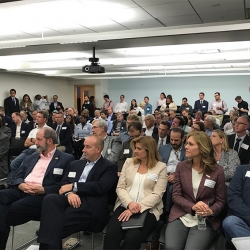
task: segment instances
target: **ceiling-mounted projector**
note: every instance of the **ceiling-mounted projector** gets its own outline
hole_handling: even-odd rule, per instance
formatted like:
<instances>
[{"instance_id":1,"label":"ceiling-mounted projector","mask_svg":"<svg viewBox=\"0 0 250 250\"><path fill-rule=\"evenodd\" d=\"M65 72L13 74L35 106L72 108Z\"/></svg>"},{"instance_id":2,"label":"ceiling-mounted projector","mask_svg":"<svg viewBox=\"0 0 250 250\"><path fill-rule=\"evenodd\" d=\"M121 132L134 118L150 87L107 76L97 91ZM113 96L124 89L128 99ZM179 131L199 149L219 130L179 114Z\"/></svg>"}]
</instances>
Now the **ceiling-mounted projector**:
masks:
<instances>
[{"instance_id":1,"label":"ceiling-mounted projector","mask_svg":"<svg viewBox=\"0 0 250 250\"><path fill-rule=\"evenodd\" d=\"M98 61L99 63L99 58L95 58L95 47L93 47L93 58L89 58L89 60L91 63L91 65L87 65L83 66L82 71L82 72L94 74L92 73L105 73L105 68L100 65L99 65Z\"/></svg>"}]
</instances>

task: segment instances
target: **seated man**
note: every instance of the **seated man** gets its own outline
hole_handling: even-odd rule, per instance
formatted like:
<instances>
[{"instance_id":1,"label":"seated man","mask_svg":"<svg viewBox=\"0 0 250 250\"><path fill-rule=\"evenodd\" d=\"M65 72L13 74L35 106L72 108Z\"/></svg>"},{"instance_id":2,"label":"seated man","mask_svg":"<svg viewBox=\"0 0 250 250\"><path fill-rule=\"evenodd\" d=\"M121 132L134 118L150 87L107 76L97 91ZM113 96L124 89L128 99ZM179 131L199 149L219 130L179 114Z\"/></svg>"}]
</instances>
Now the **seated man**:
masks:
<instances>
[{"instance_id":1,"label":"seated man","mask_svg":"<svg viewBox=\"0 0 250 250\"><path fill-rule=\"evenodd\" d=\"M40 249L61 249L62 238L64 238L76 232L89 230L93 232L101 232L109 220L108 207L109 196L110 192L117 182L117 165L103 158L101 155L104 145L104 141L97 135L91 135L85 139L83 152L85 156L84 161L75 161L71 163L68 172L65 174L62 182L63 184L59 192L61 194L53 194L46 196L43 203L41 220L38 241L40 244Z\"/></svg>"},{"instance_id":2,"label":"seated man","mask_svg":"<svg viewBox=\"0 0 250 250\"><path fill-rule=\"evenodd\" d=\"M10 146L10 141L8 137L8 135L1 131L0 132L0 179L6 178L8 174L9 170L8 161L8 154ZM4 188L5 186L3 183L1 186L0 184L0 189Z\"/></svg>"},{"instance_id":3,"label":"seated man","mask_svg":"<svg viewBox=\"0 0 250 250\"><path fill-rule=\"evenodd\" d=\"M56 193L59 191L61 184L62 177L70 162L74 160L73 156L59 151L55 148L56 140L56 132L50 128L41 128L36 135L36 139L37 153L27 157L22 166L18 169L18 173L14 179L12 180L10 184L12 188L8 189L0 190L0 249L5 249L10 229L10 225L14 226L22 224L34 219L39 219L41 215L41 207L43 199L47 194Z\"/></svg>"},{"instance_id":4,"label":"seated man","mask_svg":"<svg viewBox=\"0 0 250 250\"><path fill-rule=\"evenodd\" d=\"M20 115L22 122L29 124L31 122L28 120L28 116L26 112L24 111L20 111Z\"/></svg>"},{"instance_id":5,"label":"seated man","mask_svg":"<svg viewBox=\"0 0 250 250\"><path fill-rule=\"evenodd\" d=\"M56 124L52 125L52 130L53 128L56 132L57 136L57 140L58 142L56 146L58 150L68 153L72 153L72 146L71 142L72 136L72 130L70 125L64 122L64 114L62 113L58 113L55 118L56 122Z\"/></svg>"},{"instance_id":6,"label":"seated man","mask_svg":"<svg viewBox=\"0 0 250 250\"><path fill-rule=\"evenodd\" d=\"M228 203L229 211L228 216L223 222L223 227L227 241L231 242L232 238L245 237L250 237L250 201L249 197L250 193L250 165L241 165L236 168L235 173L230 183L228 190Z\"/></svg>"},{"instance_id":7,"label":"seated man","mask_svg":"<svg viewBox=\"0 0 250 250\"><path fill-rule=\"evenodd\" d=\"M96 135L100 136L100 138L104 140L104 147L101 153L104 158L111 161L115 163L117 162L120 155L121 149L122 147L121 140L119 137L113 136L108 136L107 133L108 125L107 127L107 122L102 119L97 119L99 120L94 120L92 124L92 133ZM81 158L82 159L86 158L84 152Z\"/></svg>"},{"instance_id":8,"label":"seated man","mask_svg":"<svg viewBox=\"0 0 250 250\"><path fill-rule=\"evenodd\" d=\"M30 127L29 124L22 122L20 114L21 113L15 112L11 115L14 123L11 127L12 138L16 138L26 140L26 139L28 136L30 131Z\"/></svg>"},{"instance_id":9,"label":"seated man","mask_svg":"<svg viewBox=\"0 0 250 250\"><path fill-rule=\"evenodd\" d=\"M205 119L204 118L204 123L206 131L205 131L208 136L210 137L212 133L213 130L217 129L216 126L216 121L215 117L211 115L207 115Z\"/></svg>"},{"instance_id":10,"label":"seated man","mask_svg":"<svg viewBox=\"0 0 250 250\"><path fill-rule=\"evenodd\" d=\"M122 132L125 132L127 130L126 126L126 122L123 118L123 115L122 114L118 112L116 115L116 119L113 122L112 130L112 134L115 136L120 136L118 135Z\"/></svg>"},{"instance_id":11,"label":"seated man","mask_svg":"<svg viewBox=\"0 0 250 250\"><path fill-rule=\"evenodd\" d=\"M155 139L155 140L158 146L158 150L160 146L170 143L170 135L169 137L170 132L170 128L171 126L169 122L164 120L160 122L158 129L158 133L159 134L151 136Z\"/></svg>"},{"instance_id":12,"label":"seated man","mask_svg":"<svg viewBox=\"0 0 250 250\"><path fill-rule=\"evenodd\" d=\"M106 121L108 126L107 133L109 135L110 135L112 130L113 124L113 122L107 119L108 115L108 111L106 110L102 110L100 111L101 117L102 119Z\"/></svg>"},{"instance_id":13,"label":"seated man","mask_svg":"<svg viewBox=\"0 0 250 250\"><path fill-rule=\"evenodd\" d=\"M152 136L158 134L158 130L157 126L153 125L155 124L155 117L153 115L149 114L150 115L146 115L145 118L145 124L146 128L144 130L146 136Z\"/></svg>"},{"instance_id":14,"label":"seated man","mask_svg":"<svg viewBox=\"0 0 250 250\"><path fill-rule=\"evenodd\" d=\"M143 131L141 122L139 121L134 121L136 122L131 122L128 126L128 133L130 137L130 139L129 139L123 143L121 152L119 158L118 162L117 160L118 170L118 176L119 176L122 169L123 165L127 159L127 158L131 158L133 155L133 151L130 145L132 139L136 138L142 135L143 135Z\"/></svg>"}]
</instances>

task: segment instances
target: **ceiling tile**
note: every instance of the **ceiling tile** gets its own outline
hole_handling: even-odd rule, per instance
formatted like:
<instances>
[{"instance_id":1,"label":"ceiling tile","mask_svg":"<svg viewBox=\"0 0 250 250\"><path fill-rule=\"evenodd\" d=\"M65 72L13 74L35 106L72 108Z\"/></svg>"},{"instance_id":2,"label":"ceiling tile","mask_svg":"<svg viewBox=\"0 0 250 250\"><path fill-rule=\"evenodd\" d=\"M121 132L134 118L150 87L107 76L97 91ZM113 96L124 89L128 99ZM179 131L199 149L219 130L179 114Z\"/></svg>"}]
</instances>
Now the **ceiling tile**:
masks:
<instances>
[{"instance_id":1,"label":"ceiling tile","mask_svg":"<svg viewBox=\"0 0 250 250\"><path fill-rule=\"evenodd\" d=\"M134 2L135 2L141 6L148 6L161 4L170 3L185 2L189 1L187 0L152 0L154 1L150 0L134 0Z\"/></svg>"},{"instance_id":2,"label":"ceiling tile","mask_svg":"<svg viewBox=\"0 0 250 250\"><path fill-rule=\"evenodd\" d=\"M27 32L24 28L23 32L24 31L28 33L37 37L46 37L57 36L64 35L64 33L53 30L47 28L43 28L45 29L35 31L33 30L27 30Z\"/></svg>"},{"instance_id":3,"label":"ceiling tile","mask_svg":"<svg viewBox=\"0 0 250 250\"><path fill-rule=\"evenodd\" d=\"M7 34L4 36L12 39L24 39L33 38L36 36L29 34L25 33L17 31L17 32L11 34Z\"/></svg>"},{"instance_id":4,"label":"ceiling tile","mask_svg":"<svg viewBox=\"0 0 250 250\"><path fill-rule=\"evenodd\" d=\"M103 32L118 31L127 30L127 28L122 26L122 25L115 23L111 25L100 26L90 27L91 30L98 32Z\"/></svg>"},{"instance_id":5,"label":"ceiling tile","mask_svg":"<svg viewBox=\"0 0 250 250\"><path fill-rule=\"evenodd\" d=\"M159 5L151 6L145 6L144 9L155 18L173 16L188 15L192 15L196 14L192 7L191 6L188 2L181 2L177 3L172 3Z\"/></svg>"},{"instance_id":6,"label":"ceiling tile","mask_svg":"<svg viewBox=\"0 0 250 250\"><path fill-rule=\"evenodd\" d=\"M163 27L163 25L156 20L154 19L151 19L147 20L134 21L128 22L121 22L121 24L129 29L141 29L148 28Z\"/></svg>"},{"instance_id":7,"label":"ceiling tile","mask_svg":"<svg viewBox=\"0 0 250 250\"><path fill-rule=\"evenodd\" d=\"M245 20L245 15L244 10L233 10L231 11L213 12L199 13L199 15L204 23L211 22L221 22L239 20Z\"/></svg>"},{"instance_id":8,"label":"ceiling tile","mask_svg":"<svg viewBox=\"0 0 250 250\"><path fill-rule=\"evenodd\" d=\"M198 13L207 12L218 12L231 10L235 10L239 9L240 10L244 10L244 1L242 0L208 0L204 1L198 0L190 0L190 2Z\"/></svg>"},{"instance_id":9,"label":"ceiling tile","mask_svg":"<svg viewBox=\"0 0 250 250\"><path fill-rule=\"evenodd\" d=\"M194 24L198 24L203 23L197 15L185 15L183 16L166 17L158 18L161 22L167 26L187 25Z\"/></svg>"},{"instance_id":10,"label":"ceiling tile","mask_svg":"<svg viewBox=\"0 0 250 250\"><path fill-rule=\"evenodd\" d=\"M66 34L79 34L92 33L93 31L91 30L76 24L72 25L64 26L52 25L48 27L45 27L51 29L49 30L54 30L58 32L60 32Z\"/></svg>"},{"instance_id":11,"label":"ceiling tile","mask_svg":"<svg viewBox=\"0 0 250 250\"><path fill-rule=\"evenodd\" d=\"M115 21L119 23L120 22L124 22L140 20L153 19L147 12L140 8L130 8L126 9L123 9L121 13L121 11L115 12L109 15L109 19L110 18Z\"/></svg>"}]
</instances>

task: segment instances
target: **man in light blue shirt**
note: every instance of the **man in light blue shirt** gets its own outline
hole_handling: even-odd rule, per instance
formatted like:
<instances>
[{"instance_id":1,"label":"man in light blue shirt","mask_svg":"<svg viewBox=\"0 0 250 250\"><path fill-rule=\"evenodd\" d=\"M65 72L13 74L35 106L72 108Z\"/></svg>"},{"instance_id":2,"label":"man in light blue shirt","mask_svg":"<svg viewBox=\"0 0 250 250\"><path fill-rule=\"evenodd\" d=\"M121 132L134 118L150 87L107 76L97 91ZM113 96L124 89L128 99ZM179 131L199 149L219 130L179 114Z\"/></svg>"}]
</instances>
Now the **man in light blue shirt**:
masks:
<instances>
[{"instance_id":1,"label":"man in light blue shirt","mask_svg":"<svg viewBox=\"0 0 250 250\"><path fill-rule=\"evenodd\" d=\"M112 130L113 124L113 122L109 120L108 119L108 114L107 110L101 110L100 115L101 113L101 118L106 121L108 126L107 133L109 135L110 135Z\"/></svg>"},{"instance_id":2,"label":"man in light blue shirt","mask_svg":"<svg viewBox=\"0 0 250 250\"><path fill-rule=\"evenodd\" d=\"M145 104L144 109L145 115L150 114L152 114L152 106L153 105L149 104L149 97L147 96L145 96L144 99Z\"/></svg>"}]
</instances>

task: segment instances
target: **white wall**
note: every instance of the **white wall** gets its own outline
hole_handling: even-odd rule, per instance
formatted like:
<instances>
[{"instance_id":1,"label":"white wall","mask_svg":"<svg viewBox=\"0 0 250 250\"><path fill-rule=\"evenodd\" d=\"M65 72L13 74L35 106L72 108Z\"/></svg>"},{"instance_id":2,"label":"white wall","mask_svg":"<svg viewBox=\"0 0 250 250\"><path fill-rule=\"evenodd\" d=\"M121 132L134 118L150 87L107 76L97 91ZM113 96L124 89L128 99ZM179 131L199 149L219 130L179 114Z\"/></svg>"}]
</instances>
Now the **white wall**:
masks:
<instances>
[{"instance_id":1,"label":"white wall","mask_svg":"<svg viewBox=\"0 0 250 250\"><path fill-rule=\"evenodd\" d=\"M33 102L34 100L34 96L38 94L44 95L48 95L49 101L51 101L54 94L57 94L59 97L59 101L63 103L64 107L68 107L73 105L72 101L73 99L71 91L71 86L67 79L56 78L41 76L41 77L22 74L4 73L0 73L0 105L3 105L5 98L9 96L9 90L13 88L17 91L16 97L21 101L24 94L28 94Z\"/></svg>"},{"instance_id":2,"label":"white wall","mask_svg":"<svg viewBox=\"0 0 250 250\"><path fill-rule=\"evenodd\" d=\"M148 95L150 99L150 103L156 108L156 103L161 92L165 92L166 95L171 94L177 105L181 105L181 101L183 97L187 97L189 104L193 106L198 97L199 92L205 92L205 99L210 102L214 99L214 93L218 91L221 93L221 98L227 103L229 110L238 105L234 99L237 95L241 95L243 99L250 104L250 94L249 90L250 86L250 76L210 76L202 77L198 76L196 77L191 77L163 78L141 79L113 79L108 81L108 93L110 97L115 103L119 101L119 96L124 93L125 99L129 104L133 98L137 100L138 103L143 100L144 96Z\"/></svg>"}]
</instances>

